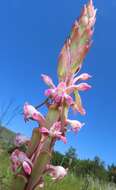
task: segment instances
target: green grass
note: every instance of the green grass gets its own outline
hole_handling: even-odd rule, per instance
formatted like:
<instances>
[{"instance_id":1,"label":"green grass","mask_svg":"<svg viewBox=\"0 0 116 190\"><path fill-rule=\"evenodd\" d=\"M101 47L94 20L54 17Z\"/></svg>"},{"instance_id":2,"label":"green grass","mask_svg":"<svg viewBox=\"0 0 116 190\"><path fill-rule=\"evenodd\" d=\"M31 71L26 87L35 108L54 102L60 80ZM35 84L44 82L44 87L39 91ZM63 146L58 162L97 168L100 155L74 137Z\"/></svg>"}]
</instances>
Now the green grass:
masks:
<instances>
[{"instance_id":1,"label":"green grass","mask_svg":"<svg viewBox=\"0 0 116 190\"><path fill-rule=\"evenodd\" d=\"M57 182L51 182L51 180L46 180L47 182L45 186L44 190L116 190L116 186L114 184L103 182L98 181L100 180L95 179L95 180L92 178L88 176L87 178L81 178L75 177L72 173L72 176L70 173L69 175L65 177L62 181L55 183Z\"/></svg>"},{"instance_id":2,"label":"green grass","mask_svg":"<svg viewBox=\"0 0 116 190\"><path fill-rule=\"evenodd\" d=\"M10 189L11 185L12 177L10 166L10 163L8 154L5 152L0 147L0 150L2 150L1 152L0 155L0 190L10 190L11 188Z\"/></svg>"},{"instance_id":3,"label":"green grass","mask_svg":"<svg viewBox=\"0 0 116 190\"><path fill-rule=\"evenodd\" d=\"M8 129L4 127L0 126L0 142L5 143L12 143L13 141L13 139L15 135L15 133Z\"/></svg>"}]
</instances>

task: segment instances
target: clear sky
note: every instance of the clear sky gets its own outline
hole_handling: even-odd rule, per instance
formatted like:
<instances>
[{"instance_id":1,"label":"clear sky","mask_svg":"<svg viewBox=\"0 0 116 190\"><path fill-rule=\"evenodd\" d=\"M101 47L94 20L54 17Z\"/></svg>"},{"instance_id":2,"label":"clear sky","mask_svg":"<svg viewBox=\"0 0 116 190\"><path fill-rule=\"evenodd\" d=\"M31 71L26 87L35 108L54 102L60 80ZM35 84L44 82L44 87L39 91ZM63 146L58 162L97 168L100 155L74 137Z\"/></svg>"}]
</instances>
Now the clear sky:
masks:
<instances>
[{"instance_id":1,"label":"clear sky","mask_svg":"<svg viewBox=\"0 0 116 190\"><path fill-rule=\"evenodd\" d=\"M70 31L70 29L74 21L80 13L82 6L88 1L82 0L33 0L4 0L0 2L0 107L7 104L12 99L14 99L16 105L23 106L24 102L27 101L35 106L44 100L44 91L46 87L40 77L41 73L46 73L53 77L54 81L57 82L57 77L56 72L58 55L63 44ZM93 0L98 10L97 15L97 21L94 36L94 42L92 47L84 62L83 68L81 72L87 72L94 77L89 81L93 88L89 91L82 94L83 103L87 111L87 115L83 117L78 114L76 115L71 114L71 117L87 123L77 136L73 134L68 134L68 142L65 146L61 141L56 145L56 149L64 153L71 145L77 149L77 152L80 158L92 158L96 155L100 156L107 164L116 163L116 82L116 5L116 0ZM27 124L24 123L22 115L18 115L10 124L8 127L17 132L21 132L29 136L30 136L32 129L37 124L32 122ZM42 108L43 113L46 111Z\"/></svg>"}]
</instances>

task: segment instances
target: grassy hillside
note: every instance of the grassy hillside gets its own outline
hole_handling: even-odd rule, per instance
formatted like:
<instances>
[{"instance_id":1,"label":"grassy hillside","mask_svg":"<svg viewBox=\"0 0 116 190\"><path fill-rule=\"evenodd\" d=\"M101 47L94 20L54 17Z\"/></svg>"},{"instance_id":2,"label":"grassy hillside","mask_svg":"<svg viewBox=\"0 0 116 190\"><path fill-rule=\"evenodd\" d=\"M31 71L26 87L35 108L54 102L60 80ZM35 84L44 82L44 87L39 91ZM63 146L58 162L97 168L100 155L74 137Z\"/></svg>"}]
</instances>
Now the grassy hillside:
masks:
<instances>
[{"instance_id":1,"label":"grassy hillside","mask_svg":"<svg viewBox=\"0 0 116 190\"><path fill-rule=\"evenodd\" d=\"M4 127L0 126L0 142L5 143L12 143L13 142L13 138L15 135L15 133L8 129Z\"/></svg>"}]
</instances>

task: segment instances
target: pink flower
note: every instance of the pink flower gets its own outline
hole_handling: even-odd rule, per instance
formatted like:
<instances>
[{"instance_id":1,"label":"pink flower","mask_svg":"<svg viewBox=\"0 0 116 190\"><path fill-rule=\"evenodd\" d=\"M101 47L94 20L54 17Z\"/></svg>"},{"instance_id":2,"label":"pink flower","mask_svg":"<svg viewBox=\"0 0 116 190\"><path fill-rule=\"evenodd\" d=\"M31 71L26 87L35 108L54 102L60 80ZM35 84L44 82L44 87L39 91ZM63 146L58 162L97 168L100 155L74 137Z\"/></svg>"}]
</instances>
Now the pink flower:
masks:
<instances>
[{"instance_id":1,"label":"pink flower","mask_svg":"<svg viewBox=\"0 0 116 190\"><path fill-rule=\"evenodd\" d=\"M68 106L70 106L74 103L73 98L65 93L64 98L65 96L65 100Z\"/></svg>"},{"instance_id":2,"label":"pink flower","mask_svg":"<svg viewBox=\"0 0 116 190\"><path fill-rule=\"evenodd\" d=\"M57 87L48 89L45 91L45 95L51 97L53 100L54 98L55 103L59 103L58 104L63 102L63 101L67 102L65 103L70 106L73 102L73 101L72 97L67 94L66 91L66 86L65 82L60 82Z\"/></svg>"},{"instance_id":3,"label":"pink flower","mask_svg":"<svg viewBox=\"0 0 116 190\"><path fill-rule=\"evenodd\" d=\"M82 91L88 90L92 87L88 84L86 83L81 83L77 85L70 85L70 86L66 88L66 92L70 94L74 92L75 90Z\"/></svg>"},{"instance_id":4,"label":"pink flower","mask_svg":"<svg viewBox=\"0 0 116 190\"><path fill-rule=\"evenodd\" d=\"M82 91L89 90L91 87L92 86L86 83L79 83L81 84L77 85L77 89L80 91Z\"/></svg>"},{"instance_id":5,"label":"pink flower","mask_svg":"<svg viewBox=\"0 0 116 190\"><path fill-rule=\"evenodd\" d=\"M65 169L64 167L60 166L47 165L48 170L49 174L52 178L52 180L56 180L57 181L62 179L67 175L68 169L69 168Z\"/></svg>"},{"instance_id":6,"label":"pink flower","mask_svg":"<svg viewBox=\"0 0 116 190\"><path fill-rule=\"evenodd\" d=\"M17 149L15 149L15 151L11 154L12 168L15 173L17 169L22 165L23 168L26 174L30 175L32 168L32 162L31 161L24 152L22 152Z\"/></svg>"},{"instance_id":7,"label":"pink flower","mask_svg":"<svg viewBox=\"0 0 116 190\"><path fill-rule=\"evenodd\" d=\"M57 87L48 89L45 91L45 95L47 96L51 96L53 98L57 98L58 95L61 99L63 97L66 86L67 85L63 82L62 82L60 83L59 83Z\"/></svg>"},{"instance_id":8,"label":"pink flower","mask_svg":"<svg viewBox=\"0 0 116 190\"><path fill-rule=\"evenodd\" d=\"M20 134L19 132L18 135L17 133L14 139L14 142L15 146L19 147L20 146L23 144L27 143L28 141L29 143L29 138L25 136Z\"/></svg>"},{"instance_id":9,"label":"pink flower","mask_svg":"<svg viewBox=\"0 0 116 190\"><path fill-rule=\"evenodd\" d=\"M55 97L56 94L55 89L48 89L46 90L45 91L45 96L48 96Z\"/></svg>"},{"instance_id":10,"label":"pink flower","mask_svg":"<svg viewBox=\"0 0 116 190\"><path fill-rule=\"evenodd\" d=\"M88 73L84 73L78 76L73 79L73 84L74 84L79 81L82 80L87 80L91 78L91 74L90 76Z\"/></svg>"},{"instance_id":11,"label":"pink flower","mask_svg":"<svg viewBox=\"0 0 116 190\"><path fill-rule=\"evenodd\" d=\"M92 87L89 84L85 83L81 83L77 85L75 83L81 80L86 80L92 77L87 73L84 73L79 76L71 79L70 82L69 86L67 86L67 83L61 81L58 85L57 87L56 87L52 85L51 84L51 88L46 90L45 93L45 95L52 99L53 103L55 103L59 105L62 105L64 103L68 106L70 107L71 106L74 111L78 111L80 114L85 115L86 113L85 109L83 108L80 96L78 92L79 91L83 91L88 90ZM73 94L75 98L75 100L74 101L72 97L71 98L71 94Z\"/></svg>"},{"instance_id":12,"label":"pink flower","mask_svg":"<svg viewBox=\"0 0 116 190\"><path fill-rule=\"evenodd\" d=\"M45 125L45 119L43 115L38 111L34 108L36 107L32 107L34 106L27 104L29 103L25 103L24 108L24 116L25 120L29 121L28 120L30 119L38 121L41 125Z\"/></svg>"},{"instance_id":13,"label":"pink flower","mask_svg":"<svg viewBox=\"0 0 116 190\"><path fill-rule=\"evenodd\" d=\"M61 122L57 122L52 125L54 126L50 126L52 127L48 130L47 128L43 127L42 127L39 129L42 134L46 136L48 136L48 135L54 138L57 138L61 140L65 143L66 143L66 137L62 135L61 128Z\"/></svg>"},{"instance_id":14,"label":"pink flower","mask_svg":"<svg viewBox=\"0 0 116 190\"><path fill-rule=\"evenodd\" d=\"M77 132L86 124L80 122L76 120L71 120L67 119L67 124L71 125L72 129L72 131Z\"/></svg>"},{"instance_id":15,"label":"pink flower","mask_svg":"<svg viewBox=\"0 0 116 190\"><path fill-rule=\"evenodd\" d=\"M44 74L41 75L41 76L43 80L46 84L52 88L55 88L55 86L51 78L48 76Z\"/></svg>"}]
</instances>

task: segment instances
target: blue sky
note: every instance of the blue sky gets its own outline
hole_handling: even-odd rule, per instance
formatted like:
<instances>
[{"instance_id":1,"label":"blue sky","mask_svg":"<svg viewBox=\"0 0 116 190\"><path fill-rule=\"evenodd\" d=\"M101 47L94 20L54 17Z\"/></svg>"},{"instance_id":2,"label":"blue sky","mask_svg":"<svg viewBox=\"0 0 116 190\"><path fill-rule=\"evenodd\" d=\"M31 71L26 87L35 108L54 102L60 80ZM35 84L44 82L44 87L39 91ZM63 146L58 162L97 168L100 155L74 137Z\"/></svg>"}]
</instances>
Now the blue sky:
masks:
<instances>
[{"instance_id":1,"label":"blue sky","mask_svg":"<svg viewBox=\"0 0 116 190\"><path fill-rule=\"evenodd\" d=\"M40 77L41 73L50 74L56 83L57 81L56 71L57 67L57 58L63 44L70 31L70 29L74 21L80 13L82 6L88 1L82 0L53 0L49 1L43 0L33 0L35 1L27 0L5 0L0 2L0 89L0 107L7 104L12 99L14 99L14 105L18 105L23 106L24 102L27 101L34 105L41 103L44 99L43 93L46 87ZM77 136L73 134L68 134L68 142L66 146L61 142L57 142L56 149L62 152L66 152L69 147L71 146L75 147L80 158L92 158L96 155L100 156L107 164L116 163L116 139L116 83L115 85L116 77L116 63L116 42L116 0L93 0L98 10L97 15L97 21L93 38L94 42L92 47L84 62L82 71L90 73L93 77L89 82L94 87L89 91L82 94L83 103L87 111L87 115L83 117L78 115L71 114L71 118L77 118L81 121L85 121L86 125ZM21 132L29 136L31 134L32 128L37 124L32 122L27 124L24 123L22 115L18 115L10 124L8 127L17 132ZM46 111L42 108L43 113Z\"/></svg>"}]
</instances>

